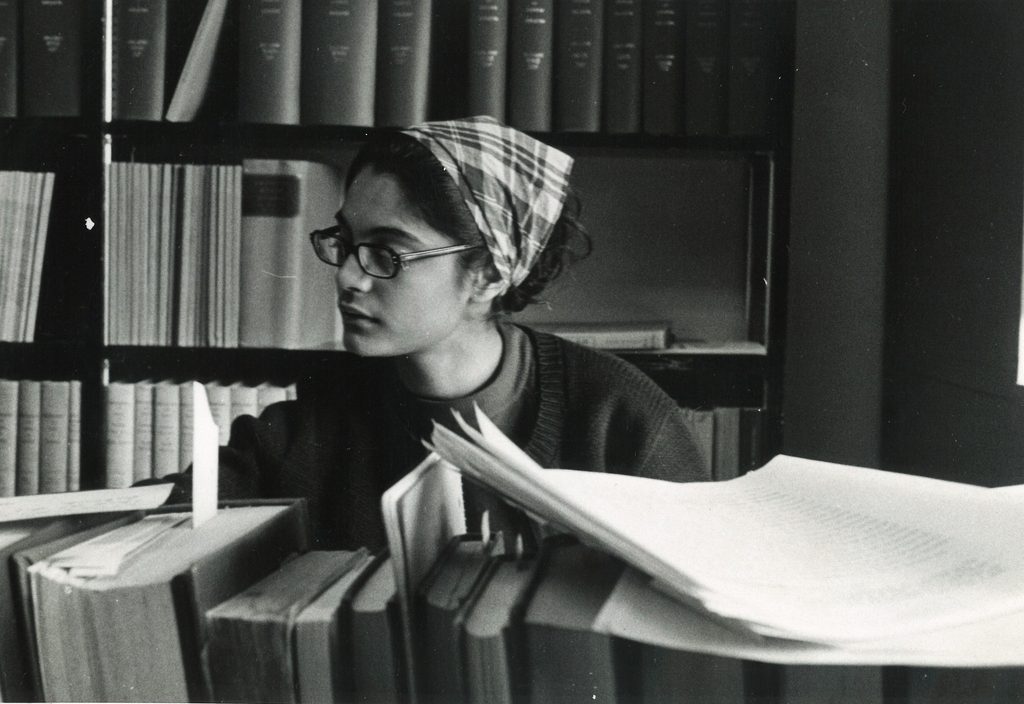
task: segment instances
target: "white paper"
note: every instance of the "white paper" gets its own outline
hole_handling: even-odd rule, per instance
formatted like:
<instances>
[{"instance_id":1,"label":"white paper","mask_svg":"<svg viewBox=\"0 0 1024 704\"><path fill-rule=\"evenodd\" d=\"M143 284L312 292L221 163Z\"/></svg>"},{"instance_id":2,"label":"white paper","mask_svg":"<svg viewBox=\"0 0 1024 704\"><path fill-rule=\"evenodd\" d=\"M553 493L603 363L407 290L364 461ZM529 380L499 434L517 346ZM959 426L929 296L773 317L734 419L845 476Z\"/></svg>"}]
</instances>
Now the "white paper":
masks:
<instances>
[{"instance_id":1,"label":"white paper","mask_svg":"<svg viewBox=\"0 0 1024 704\"><path fill-rule=\"evenodd\" d=\"M155 508L163 504L169 496L174 485L168 483L148 486L117 489L91 490L52 494L47 494L6 498L0 498L0 523L22 520L67 515L143 510Z\"/></svg>"},{"instance_id":2,"label":"white paper","mask_svg":"<svg viewBox=\"0 0 1024 704\"><path fill-rule=\"evenodd\" d=\"M193 398L192 450L192 475L193 497L192 527L197 528L217 514L218 498L218 474L219 430L213 418L204 386L195 380L192 384Z\"/></svg>"}]
</instances>

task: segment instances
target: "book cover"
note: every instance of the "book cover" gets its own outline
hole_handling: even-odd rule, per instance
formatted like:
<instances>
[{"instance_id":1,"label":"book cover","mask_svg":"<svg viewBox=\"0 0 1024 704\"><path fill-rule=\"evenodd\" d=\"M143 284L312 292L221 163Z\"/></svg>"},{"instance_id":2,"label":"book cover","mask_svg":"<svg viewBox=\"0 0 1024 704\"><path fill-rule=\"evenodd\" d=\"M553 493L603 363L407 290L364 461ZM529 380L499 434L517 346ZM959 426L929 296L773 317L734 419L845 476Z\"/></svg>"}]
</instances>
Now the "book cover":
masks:
<instances>
[{"instance_id":1,"label":"book cover","mask_svg":"<svg viewBox=\"0 0 1024 704\"><path fill-rule=\"evenodd\" d=\"M242 298L239 319L239 341L242 346L281 348L319 348L333 346L340 338L340 318L335 305L334 271L317 260L311 250L307 233L332 221L341 201L342 186L340 173L330 165L310 161L252 159L243 162L242 216L240 285L245 294Z\"/></svg>"},{"instance_id":2,"label":"book cover","mask_svg":"<svg viewBox=\"0 0 1024 704\"><path fill-rule=\"evenodd\" d=\"M83 52L82 48L84 3L79 0L22 0L21 72L20 95L23 116L48 116L75 117L81 115Z\"/></svg>"},{"instance_id":3,"label":"book cover","mask_svg":"<svg viewBox=\"0 0 1024 704\"><path fill-rule=\"evenodd\" d=\"M728 69L729 7L728 0L695 0L686 4L685 83L686 133L690 135L723 135L726 129Z\"/></svg>"},{"instance_id":4,"label":"book cover","mask_svg":"<svg viewBox=\"0 0 1024 704\"><path fill-rule=\"evenodd\" d=\"M211 701L213 697L203 673L202 653L206 650L208 633L203 614L275 571L290 555L308 550L308 518L303 501L280 505L271 503L225 508L197 528L192 528L189 514L158 513L138 523L155 518L162 520L161 530L124 558L117 574L78 574L77 562L59 553L32 566L30 570L44 694L47 699L89 701ZM138 543L137 531L126 535L105 534L104 555L112 556ZM105 634L104 647L78 647L92 640L97 632ZM81 543L71 548L81 555Z\"/></svg>"},{"instance_id":5,"label":"book cover","mask_svg":"<svg viewBox=\"0 0 1024 704\"><path fill-rule=\"evenodd\" d=\"M469 22L467 32L467 115L489 115L502 122L506 120L506 98L508 54L509 0L469 0Z\"/></svg>"},{"instance_id":6,"label":"book cover","mask_svg":"<svg viewBox=\"0 0 1024 704\"><path fill-rule=\"evenodd\" d=\"M402 618L398 602L393 564L389 555L383 555L368 568L352 596L350 611L350 636L351 682L346 691L346 701L370 701L382 704L397 704L406 701L407 689L406 685L405 652L403 646Z\"/></svg>"},{"instance_id":7,"label":"book cover","mask_svg":"<svg viewBox=\"0 0 1024 704\"><path fill-rule=\"evenodd\" d=\"M643 29L643 123L644 131L651 134L683 134L685 127L684 99L685 59L685 0L647 0L643 5L644 22Z\"/></svg>"},{"instance_id":8,"label":"book cover","mask_svg":"<svg viewBox=\"0 0 1024 704\"><path fill-rule=\"evenodd\" d=\"M640 0L605 0L605 24L603 60L604 66L602 88L603 130L610 134L636 133L641 131L643 14Z\"/></svg>"},{"instance_id":9,"label":"book cover","mask_svg":"<svg viewBox=\"0 0 1024 704\"><path fill-rule=\"evenodd\" d=\"M299 702L296 625L298 617L306 607L353 567L358 557L351 551L311 551L291 559L250 587L206 612L207 645L205 655L214 699L218 701L254 701Z\"/></svg>"},{"instance_id":10,"label":"book cover","mask_svg":"<svg viewBox=\"0 0 1024 704\"><path fill-rule=\"evenodd\" d=\"M554 33L553 21L554 9L553 0L510 0L509 36L508 41L507 116L509 125L528 132L546 132L552 129L552 96Z\"/></svg>"},{"instance_id":11,"label":"book cover","mask_svg":"<svg viewBox=\"0 0 1024 704\"><path fill-rule=\"evenodd\" d=\"M427 118L430 63L432 12L432 0L380 0L378 20L378 45L375 108L375 125L380 126L407 126L421 122Z\"/></svg>"},{"instance_id":12,"label":"book cover","mask_svg":"<svg viewBox=\"0 0 1024 704\"><path fill-rule=\"evenodd\" d=\"M164 112L165 71L167 28L167 0L113 0L111 86L113 119L162 120Z\"/></svg>"},{"instance_id":13,"label":"book cover","mask_svg":"<svg viewBox=\"0 0 1024 704\"><path fill-rule=\"evenodd\" d=\"M775 73L777 3L767 0L735 0L730 4L729 27L729 47L730 61L728 77L728 130L731 135L758 136L770 134L773 127L774 92L773 86L777 83Z\"/></svg>"},{"instance_id":14,"label":"book cover","mask_svg":"<svg viewBox=\"0 0 1024 704\"><path fill-rule=\"evenodd\" d=\"M19 381L10 379L0 379L0 497L16 496L17 446L18 408L18 395Z\"/></svg>"},{"instance_id":15,"label":"book cover","mask_svg":"<svg viewBox=\"0 0 1024 704\"><path fill-rule=\"evenodd\" d=\"M239 0L239 75L238 118L240 122L284 124L298 124L300 116L300 86L302 27L302 4L285 0Z\"/></svg>"},{"instance_id":16,"label":"book cover","mask_svg":"<svg viewBox=\"0 0 1024 704\"><path fill-rule=\"evenodd\" d=\"M16 117L18 112L18 87L20 43L19 10L19 0L0 0L0 117Z\"/></svg>"},{"instance_id":17,"label":"book cover","mask_svg":"<svg viewBox=\"0 0 1024 704\"><path fill-rule=\"evenodd\" d=\"M19 383L18 396L16 489L15 494L19 496L38 494L40 466L39 462L41 423L41 381L22 379Z\"/></svg>"},{"instance_id":18,"label":"book cover","mask_svg":"<svg viewBox=\"0 0 1024 704\"><path fill-rule=\"evenodd\" d=\"M374 99L376 87L378 0L305 0L302 5L301 106L301 123L308 124L369 126L374 125Z\"/></svg>"},{"instance_id":19,"label":"book cover","mask_svg":"<svg viewBox=\"0 0 1024 704\"><path fill-rule=\"evenodd\" d=\"M601 127L602 72L603 66L604 0L571 0L556 4L554 47L553 87L553 120L556 131L597 132Z\"/></svg>"},{"instance_id":20,"label":"book cover","mask_svg":"<svg viewBox=\"0 0 1024 704\"><path fill-rule=\"evenodd\" d=\"M71 384L67 381L46 380L41 382L40 409L39 493L48 494L66 492L67 488L70 402Z\"/></svg>"}]
</instances>

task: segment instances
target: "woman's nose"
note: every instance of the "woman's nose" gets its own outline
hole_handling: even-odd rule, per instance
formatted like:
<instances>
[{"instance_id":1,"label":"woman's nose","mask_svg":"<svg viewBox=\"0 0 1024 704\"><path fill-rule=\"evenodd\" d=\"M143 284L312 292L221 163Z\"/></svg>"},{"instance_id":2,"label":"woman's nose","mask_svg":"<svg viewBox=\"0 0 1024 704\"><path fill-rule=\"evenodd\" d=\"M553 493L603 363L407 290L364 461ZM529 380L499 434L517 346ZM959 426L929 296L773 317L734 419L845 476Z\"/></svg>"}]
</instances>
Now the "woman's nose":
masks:
<instances>
[{"instance_id":1,"label":"woman's nose","mask_svg":"<svg viewBox=\"0 0 1024 704\"><path fill-rule=\"evenodd\" d=\"M365 291L369 289L371 277L362 270L357 261L355 255L350 255L343 261L341 266L336 269L335 276L335 280L336 286L339 292L345 290L354 290Z\"/></svg>"}]
</instances>

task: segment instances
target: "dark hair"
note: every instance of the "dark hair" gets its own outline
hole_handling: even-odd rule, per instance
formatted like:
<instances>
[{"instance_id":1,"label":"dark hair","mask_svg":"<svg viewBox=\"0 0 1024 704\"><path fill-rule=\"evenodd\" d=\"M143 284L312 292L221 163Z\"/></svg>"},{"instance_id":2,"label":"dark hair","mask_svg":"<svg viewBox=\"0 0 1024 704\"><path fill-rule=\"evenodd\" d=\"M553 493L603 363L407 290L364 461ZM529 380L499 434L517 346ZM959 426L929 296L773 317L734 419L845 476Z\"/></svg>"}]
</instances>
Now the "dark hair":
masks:
<instances>
[{"instance_id":1,"label":"dark hair","mask_svg":"<svg viewBox=\"0 0 1024 704\"><path fill-rule=\"evenodd\" d=\"M427 224L459 243L483 245L483 238L457 185L430 150L411 136L395 132L385 132L376 136L361 147L349 168L346 178L346 188L350 187L356 176L366 168L392 175L398 180L406 196L417 209ZM523 282L510 288L494 302L493 313L514 313L539 300L540 293L571 264L588 256L592 249L590 237L579 221L581 206L578 196L570 186L560 217L554 227L547 244ZM471 269L489 267L494 270L493 260L487 248L482 247L460 254L463 265Z\"/></svg>"}]
</instances>

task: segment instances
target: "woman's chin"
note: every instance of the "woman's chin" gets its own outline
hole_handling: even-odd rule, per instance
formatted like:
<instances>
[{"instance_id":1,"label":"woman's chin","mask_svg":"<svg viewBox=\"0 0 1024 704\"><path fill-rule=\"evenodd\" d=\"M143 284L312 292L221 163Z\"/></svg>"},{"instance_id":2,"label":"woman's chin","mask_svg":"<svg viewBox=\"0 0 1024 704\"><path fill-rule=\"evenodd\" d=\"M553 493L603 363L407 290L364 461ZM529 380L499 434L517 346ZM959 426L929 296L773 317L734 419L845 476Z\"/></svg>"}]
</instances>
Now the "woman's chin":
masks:
<instances>
[{"instance_id":1,"label":"woman's chin","mask_svg":"<svg viewBox=\"0 0 1024 704\"><path fill-rule=\"evenodd\" d=\"M367 334L363 331L345 329L343 337L345 350L360 356L373 357L392 356L394 345L389 343L383 336Z\"/></svg>"}]
</instances>

